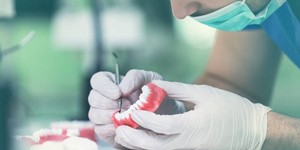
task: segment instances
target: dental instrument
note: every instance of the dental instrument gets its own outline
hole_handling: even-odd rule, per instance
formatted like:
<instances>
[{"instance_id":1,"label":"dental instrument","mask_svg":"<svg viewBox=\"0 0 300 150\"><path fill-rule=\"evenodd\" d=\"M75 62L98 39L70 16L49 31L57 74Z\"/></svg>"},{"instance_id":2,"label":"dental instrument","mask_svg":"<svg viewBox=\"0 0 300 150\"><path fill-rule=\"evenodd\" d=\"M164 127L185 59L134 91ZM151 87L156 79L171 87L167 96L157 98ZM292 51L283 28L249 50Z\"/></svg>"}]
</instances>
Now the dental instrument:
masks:
<instances>
[{"instance_id":1,"label":"dental instrument","mask_svg":"<svg viewBox=\"0 0 300 150\"><path fill-rule=\"evenodd\" d=\"M113 55L115 59L115 82L118 86L120 83L120 78L119 71L118 58L117 54L114 52L113 51ZM122 103L122 99L120 98L118 99L119 113L121 113Z\"/></svg>"}]
</instances>

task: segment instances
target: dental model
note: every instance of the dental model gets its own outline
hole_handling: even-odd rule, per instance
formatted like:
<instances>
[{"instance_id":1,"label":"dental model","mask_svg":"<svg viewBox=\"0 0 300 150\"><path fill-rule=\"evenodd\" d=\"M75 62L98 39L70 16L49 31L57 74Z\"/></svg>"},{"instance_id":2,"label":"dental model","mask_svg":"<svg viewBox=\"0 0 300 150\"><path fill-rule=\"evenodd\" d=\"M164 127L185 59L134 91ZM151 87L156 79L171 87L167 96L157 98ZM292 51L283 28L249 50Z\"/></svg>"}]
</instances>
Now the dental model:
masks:
<instances>
[{"instance_id":1,"label":"dental model","mask_svg":"<svg viewBox=\"0 0 300 150\"><path fill-rule=\"evenodd\" d=\"M79 132L78 137L88 138L89 139L93 141L96 141L96 136L94 131L94 127L92 123L87 121L60 121L62 122L57 122L51 123L50 127L54 129L61 129L64 131L62 132L67 132L67 130L78 130Z\"/></svg>"},{"instance_id":2,"label":"dental model","mask_svg":"<svg viewBox=\"0 0 300 150\"><path fill-rule=\"evenodd\" d=\"M129 109L121 113L117 112L114 113L112 117L113 122L116 128L121 125L125 125L129 126L133 128L137 128L139 126L136 122L135 123L131 117L132 112L136 110L144 110L152 112L156 111L160 105L166 95L166 93L164 90L157 86L151 83L148 83L148 84L142 87L142 93L139 97L139 101L138 99L134 104L129 107Z\"/></svg>"},{"instance_id":3,"label":"dental model","mask_svg":"<svg viewBox=\"0 0 300 150\"><path fill-rule=\"evenodd\" d=\"M79 130L73 129L64 130L62 129L41 129L35 132L34 132L32 136L19 136L16 138L20 141L22 141L30 145L32 145L43 144L44 142L51 141L55 141L59 142L64 140L70 137L77 136L79 136L80 135Z\"/></svg>"},{"instance_id":4,"label":"dental model","mask_svg":"<svg viewBox=\"0 0 300 150\"><path fill-rule=\"evenodd\" d=\"M93 141L89 139L80 137L78 137L80 134L79 130L73 129L64 130L62 129L42 129L35 132L34 132L32 136L18 136L17 139L19 141L30 147L30 150L46 150L50 149L63 150L87 150L85 149L93 150L97 150L98 148L97 144Z\"/></svg>"}]
</instances>

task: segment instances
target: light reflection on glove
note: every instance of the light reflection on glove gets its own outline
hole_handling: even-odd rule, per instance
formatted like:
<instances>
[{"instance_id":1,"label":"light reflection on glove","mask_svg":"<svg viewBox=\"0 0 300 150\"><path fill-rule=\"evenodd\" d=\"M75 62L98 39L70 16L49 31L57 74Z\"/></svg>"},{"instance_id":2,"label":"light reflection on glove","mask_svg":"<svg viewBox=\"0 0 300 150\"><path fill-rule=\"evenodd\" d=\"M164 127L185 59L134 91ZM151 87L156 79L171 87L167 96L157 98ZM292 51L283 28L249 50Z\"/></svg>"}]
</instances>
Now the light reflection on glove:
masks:
<instances>
[{"instance_id":1,"label":"light reflection on glove","mask_svg":"<svg viewBox=\"0 0 300 150\"><path fill-rule=\"evenodd\" d=\"M117 100L122 96L123 105L122 106L123 109L128 109L130 105L134 103L138 98L141 92L141 87L153 80L161 80L162 78L160 75L154 72L141 70L130 70L123 78L119 86L115 84L115 77L113 73L107 72L101 72L97 73L92 77L91 81L91 85L93 89L90 93L88 100L90 105L89 117L92 123L95 124L95 131L98 136L103 140L111 144L114 144L115 128L112 121L112 114L118 110L118 105ZM169 101L164 101L156 112L160 114L169 114L182 113L184 110L183 105L179 102L168 100Z\"/></svg>"},{"instance_id":2,"label":"light reflection on glove","mask_svg":"<svg viewBox=\"0 0 300 150\"><path fill-rule=\"evenodd\" d=\"M135 129L125 126L121 126L116 129L116 142L126 147L133 149L213 149L236 150L261 149L263 143L265 139L267 127L267 113L271 109L260 104L253 104L248 100L235 94L219 89L203 85L192 85L172 82L160 81L154 81L153 83L165 90L170 98L190 102L195 104L195 109L182 114L170 115L158 115L151 112L143 111L135 111L132 115L133 120L143 127L150 130L148 131Z\"/></svg>"}]
</instances>

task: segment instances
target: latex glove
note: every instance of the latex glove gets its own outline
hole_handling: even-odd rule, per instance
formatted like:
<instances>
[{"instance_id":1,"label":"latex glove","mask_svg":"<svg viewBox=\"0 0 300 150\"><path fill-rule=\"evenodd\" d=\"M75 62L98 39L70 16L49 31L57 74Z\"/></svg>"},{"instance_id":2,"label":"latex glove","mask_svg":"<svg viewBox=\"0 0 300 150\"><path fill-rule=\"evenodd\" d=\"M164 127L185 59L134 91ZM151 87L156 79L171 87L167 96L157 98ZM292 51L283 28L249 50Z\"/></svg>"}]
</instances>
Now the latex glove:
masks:
<instances>
[{"instance_id":1,"label":"latex glove","mask_svg":"<svg viewBox=\"0 0 300 150\"><path fill-rule=\"evenodd\" d=\"M93 89L91 91L88 98L90 106L89 117L92 123L95 124L95 131L98 136L103 140L111 144L114 144L115 130L112 120L112 116L114 112L118 111L118 105L117 101L121 96L123 103L122 108L127 109L137 100L141 92L141 87L146 84L154 80L161 80L162 78L160 75L154 72L141 70L130 70L123 78L119 86L115 84L115 75L109 72L100 72L95 74L91 79L91 85ZM157 111L161 114L169 114L180 113L184 111L183 105L178 102L174 101L164 101L158 109Z\"/></svg>"},{"instance_id":2,"label":"latex glove","mask_svg":"<svg viewBox=\"0 0 300 150\"><path fill-rule=\"evenodd\" d=\"M182 114L172 115L157 115L153 113L145 111L135 111L132 115L133 120L143 127L152 131L139 130L125 126L121 126L116 129L116 136L115 141L128 148L135 149L207 149L244 150L261 149L262 146L265 139L267 127L267 113L271 109L260 104L253 104L248 100L235 94L219 89L203 85L192 85L172 82L160 81L154 81L153 83L164 89L169 97L180 100L190 102L195 104L194 110Z\"/></svg>"}]
</instances>

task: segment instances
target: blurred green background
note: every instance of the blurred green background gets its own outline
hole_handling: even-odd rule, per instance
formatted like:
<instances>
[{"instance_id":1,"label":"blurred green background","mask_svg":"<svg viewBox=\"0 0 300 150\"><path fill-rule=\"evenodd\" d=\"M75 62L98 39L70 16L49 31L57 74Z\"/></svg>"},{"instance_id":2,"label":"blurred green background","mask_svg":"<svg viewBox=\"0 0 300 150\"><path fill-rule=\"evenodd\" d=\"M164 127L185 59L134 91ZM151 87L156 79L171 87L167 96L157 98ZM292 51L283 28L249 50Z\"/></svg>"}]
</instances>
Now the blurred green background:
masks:
<instances>
[{"instance_id":1,"label":"blurred green background","mask_svg":"<svg viewBox=\"0 0 300 150\"><path fill-rule=\"evenodd\" d=\"M43 127L47 126L50 122L62 120L81 119L85 119L86 109L82 102L87 101L86 93L89 89L85 88L89 83L88 79L93 72L93 57L89 56L92 49L96 49L92 44L83 42L82 47L78 41L82 38L91 37L85 33L76 34L84 28L74 26L71 22L68 28L76 28L77 32L71 32L67 37L75 38L69 44L67 38L62 38L67 40L65 45L57 41L60 37L57 27L59 23L57 19L62 9L67 9L69 14L75 14L69 18L81 16L76 14L85 14L85 12L91 12L91 1L79 0L70 1L66 0L41 2L37 0L25 1L16 1L16 16L11 19L1 19L0 24L0 43L2 47L7 47L16 43L24 37L30 30L35 30L36 35L32 41L21 50L3 59L0 66L0 77L3 83L8 83L13 90L14 99L11 112L15 114L13 121L18 123L18 127L29 126L33 128ZM107 47L102 43L105 50L101 56L97 56L101 61L102 70L109 71L113 70L113 60L111 54L112 50L116 50L120 57L120 66L122 74L133 68L137 69L152 70L161 74L166 80L192 83L202 72L208 59L213 42L215 31L188 18L181 21L176 20L171 17L170 9L162 9L155 7L157 6L169 8L168 1L162 1L165 5L159 6L161 0L156 0L151 2L127 1L121 4L116 1L108 1L102 5L101 12L104 14L111 9L122 9L126 10L135 6L142 15L141 19L133 20L142 25L141 26L142 35L136 35L142 41L137 44L114 46L113 44ZM300 70L284 56L282 61L277 79L272 102L271 107L276 111L296 117L300 117L300 96L299 92L300 86ZM168 11L169 15L159 19L159 10ZM113 27L112 31L120 26L126 29L123 24ZM146 10L151 10L151 6L155 8L152 12ZM101 31L108 31L108 29L104 29ZM120 33L120 36L127 36ZM145 8L145 12L140 8ZM162 15L167 13L162 11Z\"/></svg>"}]
</instances>

